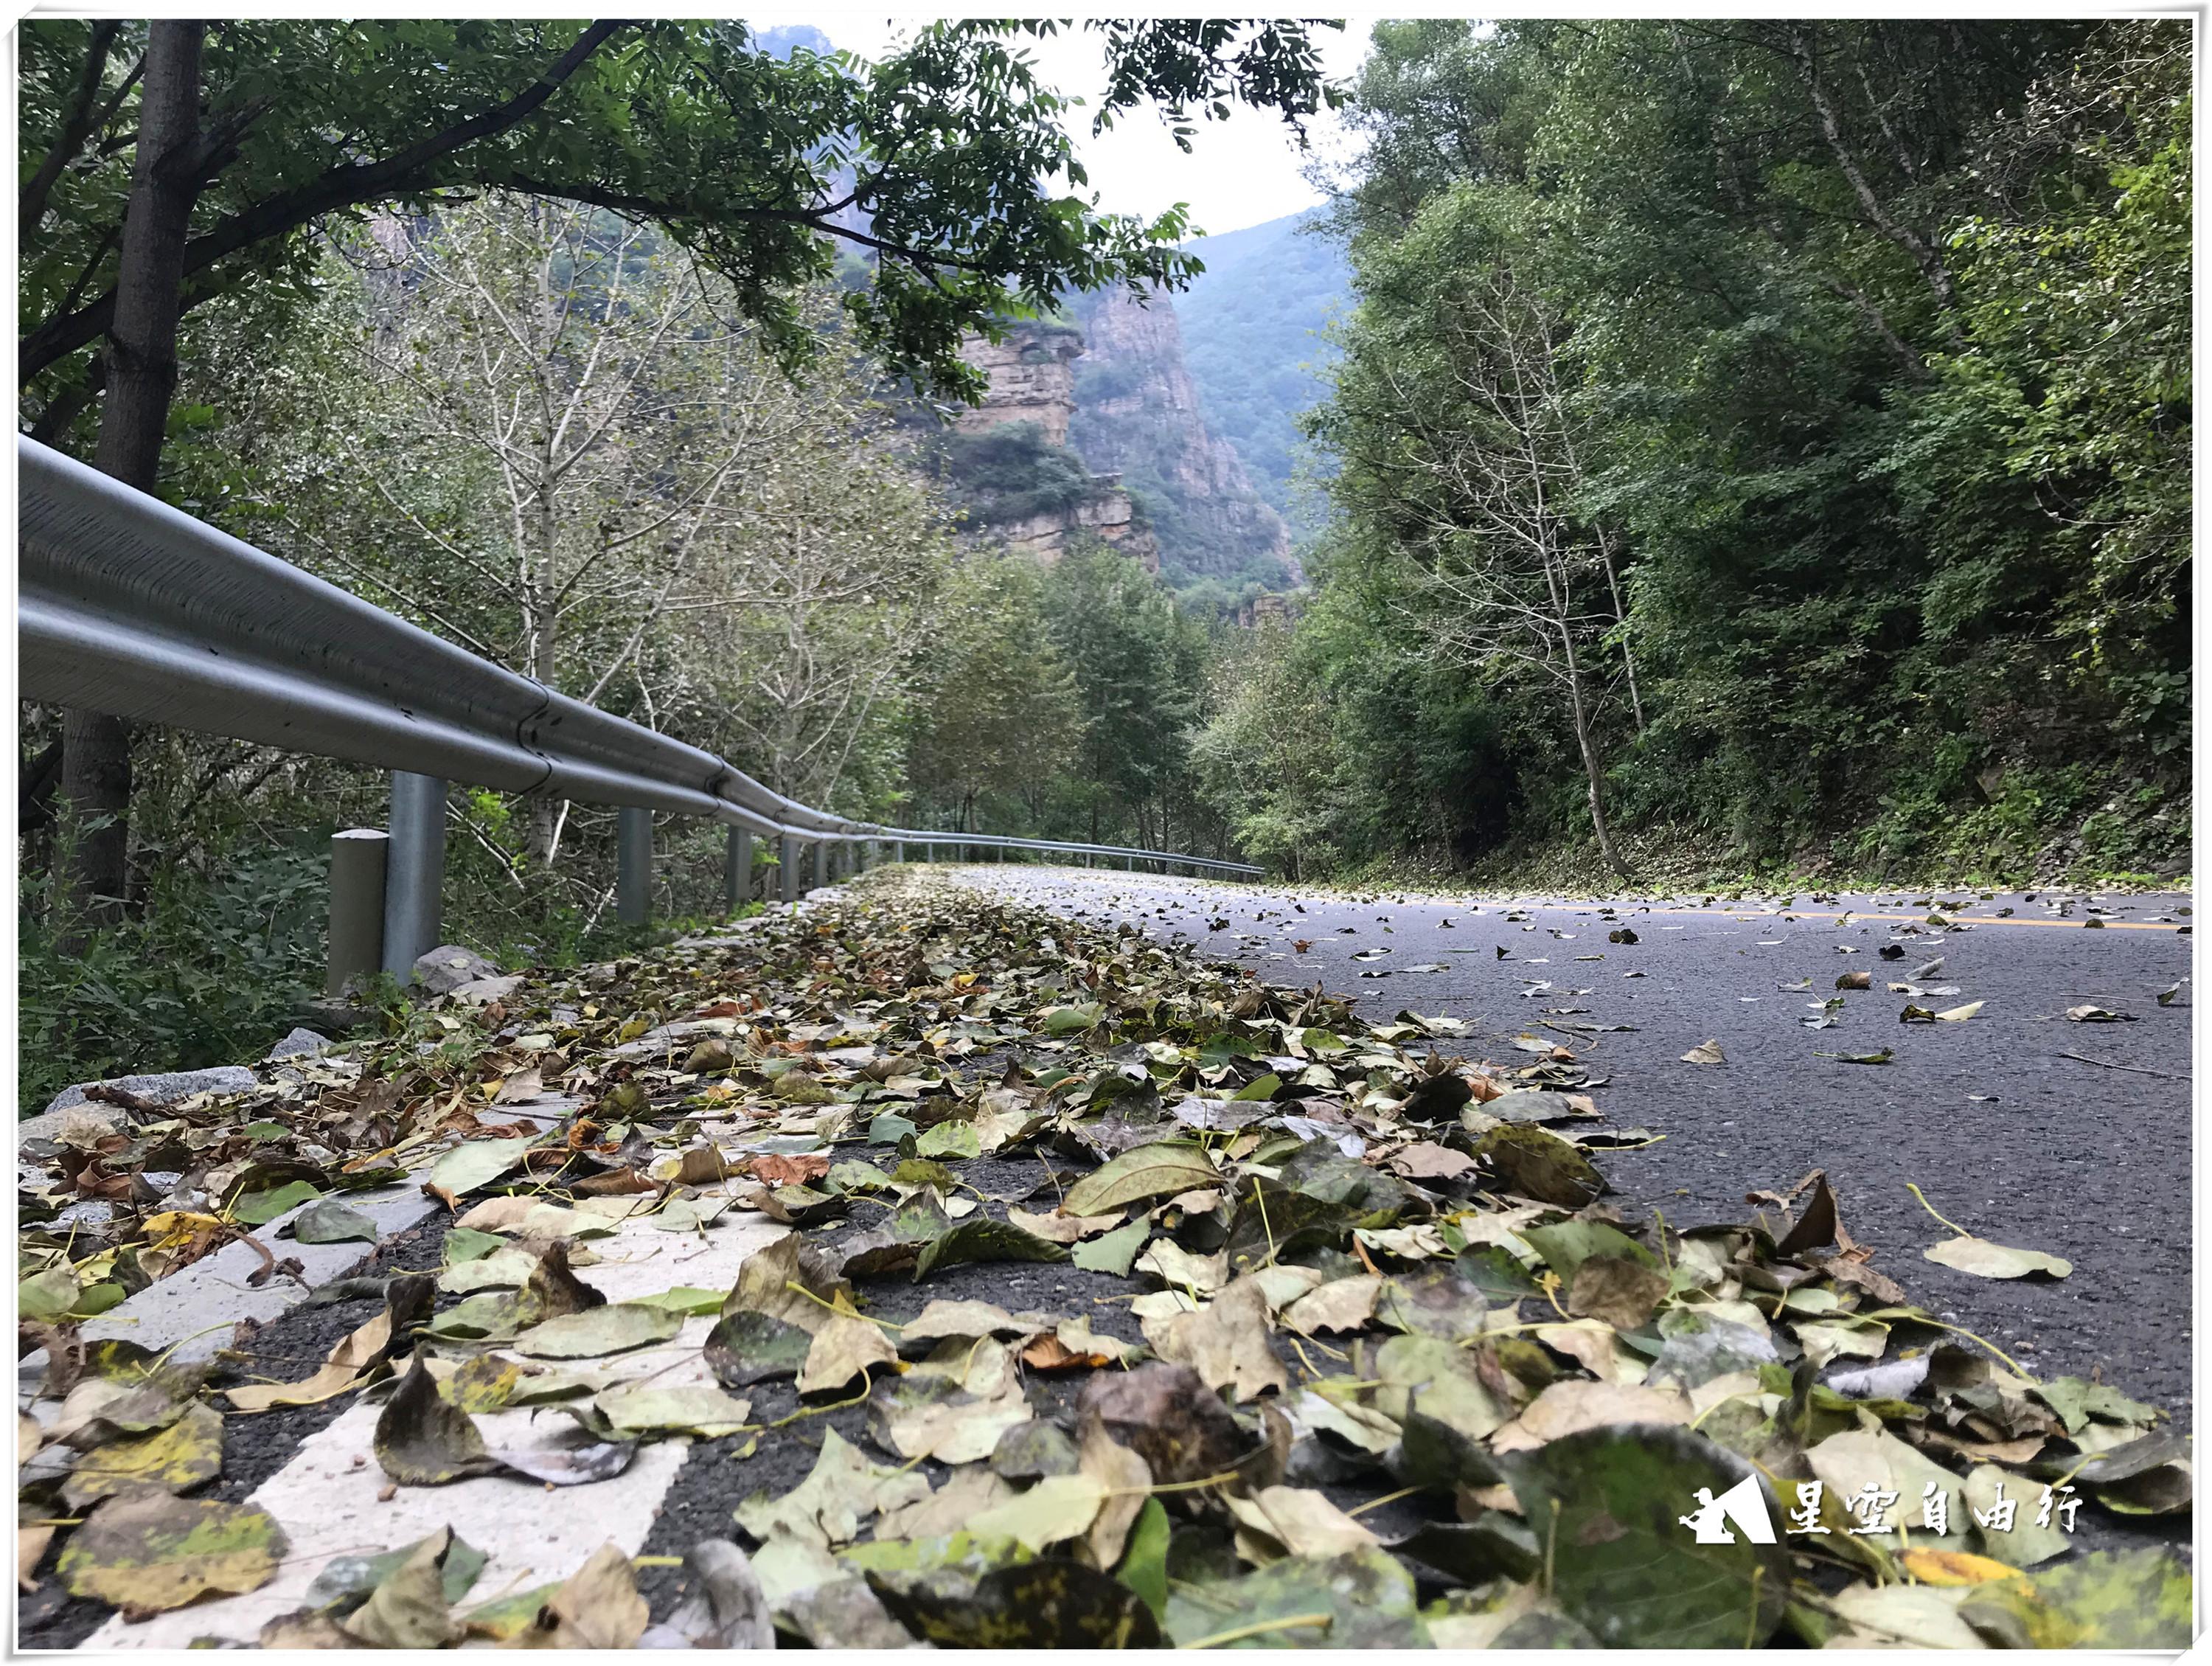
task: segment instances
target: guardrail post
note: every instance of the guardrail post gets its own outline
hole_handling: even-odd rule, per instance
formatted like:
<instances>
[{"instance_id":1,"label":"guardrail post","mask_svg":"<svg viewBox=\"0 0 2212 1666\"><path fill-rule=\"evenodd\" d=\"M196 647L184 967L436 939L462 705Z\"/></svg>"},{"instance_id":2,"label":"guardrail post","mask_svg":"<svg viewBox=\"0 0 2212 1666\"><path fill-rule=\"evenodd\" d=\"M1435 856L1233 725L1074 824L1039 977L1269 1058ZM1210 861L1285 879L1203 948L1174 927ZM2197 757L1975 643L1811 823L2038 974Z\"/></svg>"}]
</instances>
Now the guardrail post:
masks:
<instances>
[{"instance_id":1,"label":"guardrail post","mask_svg":"<svg viewBox=\"0 0 2212 1666\"><path fill-rule=\"evenodd\" d=\"M394 771L392 779L381 948L382 966L404 985L411 981L415 960L440 944L447 787L444 779L404 771Z\"/></svg>"},{"instance_id":2,"label":"guardrail post","mask_svg":"<svg viewBox=\"0 0 2212 1666\"><path fill-rule=\"evenodd\" d=\"M725 867L726 909L732 913L750 898L753 860L753 836L750 829L731 826L726 830Z\"/></svg>"},{"instance_id":3,"label":"guardrail post","mask_svg":"<svg viewBox=\"0 0 2212 1666\"><path fill-rule=\"evenodd\" d=\"M381 967L388 834L381 830L354 829L337 831L331 840L327 947L326 994L335 1000L343 995L350 984L374 976Z\"/></svg>"},{"instance_id":4,"label":"guardrail post","mask_svg":"<svg viewBox=\"0 0 2212 1666\"><path fill-rule=\"evenodd\" d=\"M637 806L620 806L617 823L617 919L626 925L644 925L649 918L652 877L653 841L652 812Z\"/></svg>"},{"instance_id":5,"label":"guardrail post","mask_svg":"<svg viewBox=\"0 0 2212 1666\"><path fill-rule=\"evenodd\" d=\"M828 840L819 840L815 842L813 849L813 873L812 885L814 888L824 888L829 883L828 873L830 848Z\"/></svg>"},{"instance_id":6,"label":"guardrail post","mask_svg":"<svg viewBox=\"0 0 2212 1666\"><path fill-rule=\"evenodd\" d=\"M780 841L779 867L781 898L786 906L794 906L798 899L799 881L798 872L799 842L793 835L785 834Z\"/></svg>"},{"instance_id":7,"label":"guardrail post","mask_svg":"<svg viewBox=\"0 0 2212 1666\"><path fill-rule=\"evenodd\" d=\"M895 864L903 865L906 860L905 851L905 841L892 841L893 853L892 859Z\"/></svg>"}]
</instances>

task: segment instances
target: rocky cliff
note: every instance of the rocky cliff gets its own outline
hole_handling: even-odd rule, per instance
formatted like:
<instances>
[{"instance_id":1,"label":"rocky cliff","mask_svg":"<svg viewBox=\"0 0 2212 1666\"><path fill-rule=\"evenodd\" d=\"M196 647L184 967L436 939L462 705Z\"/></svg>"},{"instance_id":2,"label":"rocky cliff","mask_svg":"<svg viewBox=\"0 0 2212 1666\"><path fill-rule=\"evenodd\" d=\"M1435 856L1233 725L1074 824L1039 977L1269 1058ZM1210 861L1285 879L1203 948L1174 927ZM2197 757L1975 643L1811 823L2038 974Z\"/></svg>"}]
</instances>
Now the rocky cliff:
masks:
<instances>
[{"instance_id":1,"label":"rocky cliff","mask_svg":"<svg viewBox=\"0 0 2212 1666\"><path fill-rule=\"evenodd\" d=\"M1016 326L1001 343L971 336L963 345L962 357L987 374L991 386L982 405L957 408L954 419L957 431L970 435L1018 423L1033 423L1052 446L1065 446L1075 406L1073 361L1085 350L1080 332L1063 325L1035 324Z\"/></svg>"},{"instance_id":2,"label":"rocky cliff","mask_svg":"<svg viewBox=\"0 0 2212 1666\"><path fill-rule=\"evenodd\" d=\"M1209 430L1198 392L1185 365L1182 335L1173 305L1163 296L1143 301L1127 289L1079 298L1076 313L1085 338L1085 351L1073 364L1074 413L1067 430L1069 444L1095 471L1118 475L1145 510L1158 538L1163 567L1171 580L1220 579L1233 584L1252 579L1275 589L1304 582L1282 520L1256 491L1235 448Z\"/></svg>"},{"instance_id":3,"label":"rocky cliff","mask_svg":"<svg viewBox=\"0 0 2212 1666\"><path fill-rule=\"evenodd\" d=\"M1048 564L1059 560L1073 538L1085 535L1114 544L1156 575L1161 570L1160 547L1144 510L1113 473L1094 471L1066 443L1076 408L1074 362L1085 350L1081 333L1063 324L1027 323L1015 326L1000 343L972 337L963 345L963 357L986 372L991 386L982 404L955 411L952 431L935 449L945 483L974 535L1031 553Z\"/></svg>"}]
</instances>

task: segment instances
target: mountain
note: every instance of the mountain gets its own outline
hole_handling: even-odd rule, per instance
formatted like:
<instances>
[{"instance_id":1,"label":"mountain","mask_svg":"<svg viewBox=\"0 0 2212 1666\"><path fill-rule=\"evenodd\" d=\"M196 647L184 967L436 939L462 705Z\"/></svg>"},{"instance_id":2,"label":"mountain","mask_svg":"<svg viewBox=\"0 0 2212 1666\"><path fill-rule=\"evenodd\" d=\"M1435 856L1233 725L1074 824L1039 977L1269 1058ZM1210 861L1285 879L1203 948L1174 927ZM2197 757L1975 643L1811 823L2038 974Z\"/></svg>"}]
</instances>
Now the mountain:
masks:
<instances>
[{"instance_id":1,"label":"mountain","mask_svg":"<svg viewBox=\"0 0 2212 1666\"><path fill-rule=\"evenodd\" d=\"M1074 362L1073 410L1066 441L1094 471L1115 477L1141 506L1158 539L1162 572L1178 588L1212 578L1232 591L1251 583L1274 591L1301 582L1284 521L1254 487L1237 450L1212 429L1209 410L1187 369L1176 307L1161 296L1139 299L1127 289L1071 297L1071 310L1083 337L1084 351Z\"/></svg>"},{"instance_id":2,"label":"mountain","mask_svg":"<svg viewBox=\"0 0 2212 1666\"><path fill-rule=\"evenodd\" d=\"M1237 231L1196 240L1187 246L1207 268L1174 303L1182 336L1182 356L1212 432L1234 447L1261 496L1299 533L1307 532L1290 489L1297 435L1296 416L1327 395L1326 370L1336 354L1322 332L1334 313L1346 304L1350 286L1349 264L1340 242L1313 229L1321 210L1310 210Z\"/></svg>"}]
</instances>

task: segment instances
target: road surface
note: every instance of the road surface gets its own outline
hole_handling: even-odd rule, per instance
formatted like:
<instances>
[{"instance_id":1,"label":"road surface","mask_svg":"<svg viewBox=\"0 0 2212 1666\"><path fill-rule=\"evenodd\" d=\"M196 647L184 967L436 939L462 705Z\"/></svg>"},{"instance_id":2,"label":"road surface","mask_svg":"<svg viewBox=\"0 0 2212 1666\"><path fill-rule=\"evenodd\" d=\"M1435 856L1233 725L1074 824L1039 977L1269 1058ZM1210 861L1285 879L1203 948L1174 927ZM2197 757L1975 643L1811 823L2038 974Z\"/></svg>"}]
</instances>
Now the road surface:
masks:
<instances>
[{"instance_id":1,"label":"road surface","mask_svg":"<svg viewBox=\"0 0 2212 1666\"><path fill-rule=\"evenodd\" d=\"M1559 1042L1610 1079L1593 1095L1614 1127L1647 1127L1661 1141L1600 1158L1623 1215L1647 1219L1656 1207L1676 1227L1747 1218L1747 1191L1788 1189L1811 1168L1826 1170L1848 1229L1917 1301L2051 1375L2092 1373L2190 1423L2191 1394L2191 903L2186 894L2119 897L1911 891L1757 902L1448 898L1387 891L1361 896L1079 870L979 866L953 871L961 880L1067 912L1135 921L1162 941L1180 937L1269 979L1357 996L1363 1014L1443 1013L1474 1026L1457 1052L1510 1066L1528 1062L1511 1039L1524 1033ZM1960 1227L1999 1243L2064 1256L2074 1272L2061 1281L1982 1280L1922 1259L1922 1250L1949 1237L1906 1189L1911 1182ZM1936 1011L1983 1003L1966 1022L1904 1024L1893 982L1958 990L1917 1001ZM1836 1025L1807 1027L1842 973L1871 973L1871 991L1846 991ZM2063 1014L2087 1004L2130 1015L2135 1022L2075 1023ZM1886 1049L1894 1061L1875 1067L1821 1056ZM1686 1064L1680 1055L1712 1039L1725 1063ZM1942 971L1914 980L1911 972L1940 955ZM1590 1034L1544 1025L1628 1026Z\"/></svg>"}]
</instances>

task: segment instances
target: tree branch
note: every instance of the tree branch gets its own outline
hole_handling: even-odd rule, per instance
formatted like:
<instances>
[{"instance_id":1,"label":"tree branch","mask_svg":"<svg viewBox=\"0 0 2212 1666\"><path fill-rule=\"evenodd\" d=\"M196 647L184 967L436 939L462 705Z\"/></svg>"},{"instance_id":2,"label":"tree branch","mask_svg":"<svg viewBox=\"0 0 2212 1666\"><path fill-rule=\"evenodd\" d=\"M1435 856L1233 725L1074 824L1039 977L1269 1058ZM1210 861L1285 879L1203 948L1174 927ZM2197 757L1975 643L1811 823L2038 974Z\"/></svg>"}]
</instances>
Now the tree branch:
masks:
<instances>
[{"instance_id":1,"label":"tree branch","mask_svg":"<svg viewBox=\"0 0 2212 1666\"><path fill-rule=\"evenodd\" d=\"M340 208L390 198L420 183L420 172L459 149L509 131L533 113L612 35L631 25L619 20L593 22L558 60L520 94L381 161L333 168L307 185L249 207L185 246L183 273L192 277L247 246L294 230ZM20 375L27 380L60 357L104 335L113 316L114 295L112 291L76 313L50 319L22 338Z\"/></svg>"}]
</instances>

